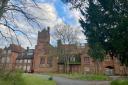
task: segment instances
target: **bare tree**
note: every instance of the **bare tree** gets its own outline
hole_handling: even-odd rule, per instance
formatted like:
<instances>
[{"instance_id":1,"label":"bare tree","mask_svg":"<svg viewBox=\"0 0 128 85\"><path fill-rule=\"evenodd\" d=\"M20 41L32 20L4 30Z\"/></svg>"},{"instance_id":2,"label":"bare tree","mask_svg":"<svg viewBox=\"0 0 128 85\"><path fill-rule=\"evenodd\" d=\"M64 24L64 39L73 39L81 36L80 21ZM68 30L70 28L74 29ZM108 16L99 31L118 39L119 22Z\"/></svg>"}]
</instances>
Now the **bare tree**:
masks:
<instances>
[{"instance_id":1,"label":"bare tree","mask_svg":"<svg viewBox=\"0 0 128 85\"><path fill-rule=\"evenodd\" d=\"M74 44L80 42L78 41L79 37L78 39L79 31L78 30L74 28L69 25L63 24L59 24L54 27L55 28L54 37L59 40L61 40L63 44Z\"/></svg>"},{"instance_id":2,"label":"bare tree","mask_svg":"<svg viewBox=\"0 0 128 85\"><path fill-rule=\"evenodd\" d=\"M34 28L35 26L40 28L40 23L38 21L39 18L32 14L32 12L30 12L30 9L35 8L39 8L35 1L36 0L0 0L0 38L2 42L5 38L6 42L12 43L11 42L13 43L14 37L15 39L14 43L16 41L19 45L19 42L18 35L22 35L21 34L25 36L29 41L31 43L29 39L28 34L27 34L22 30L23 28L19 26L19 20L23 20L22 23L24 22L28 24L26 25L30 25L29 26ZM8 78L8 75L10 75L10 72L14 71L10 69L8 72L8 70L4 71L3 69L7 68L6 67L5 65L4 68L3 66L1 70L0 68L0 76L1 78L5 77L3 78ZM4 61L5 59L4 65L8 64L7 63L7 57L11 57L10 56L8 52L3 56L5 57ZM17 80L13 79L14 83L13 85L15 85L15 81ZM2 53L0 53L0 58L2 55ZM6 28L6 30L4 29L2 28ZM7 32L8 30L8 34Z\"/></svg>"},{"instance_id":3,"label":"bare tree","mask_svg":"<svg viewBox=\"0 0 128 85\"><path fill-rule=\"evenodd\" d=\"M17 38L17 33L19 33L19 32L25 36L29 41L30 43L30 41L27 34L25 33L20 29L18 29L22 27L19 27L16 21L19 21L19 19L24 19L24 22L28 23L31 27L34 27L36 24L39 28L40 26L36 16L33 15L29 10L29 8L39 8L35 1L36 0L0 0L0 28L2 28L3 27L8 29L9 31L9 36L10 34L9 38L8 35L7 37L5 31L2 31L2 29L0 29L0 33L1 37L2 37L7 41L11 40L11 42L14 37L15 37L17 42L19 43L18 36Z\"/></svg>"},{"instance_id":4,"label":"bare tree","mask_svg":"<svg viewBox=\"0 0 128 85\"><path fill-rule=\"evenodd\" d=\"M72 57L74 57L74 55L78 54L77 45L75 44L78 44L80 42L79 37L79 35L80 31L75 28L74 28L69 25L63 24L59 24L55 26L54 29L55 29L54 36L59 42L57 43L61 45L59 46L58 44L57 50L58 48L57 53L59 55L57 55L59 59L59 62L62 63L63 63L63 69L64 67L63 72L67 73L71 72L69 70L70 64L69 66L71 58Z\"/></svg>"}]
</instances>

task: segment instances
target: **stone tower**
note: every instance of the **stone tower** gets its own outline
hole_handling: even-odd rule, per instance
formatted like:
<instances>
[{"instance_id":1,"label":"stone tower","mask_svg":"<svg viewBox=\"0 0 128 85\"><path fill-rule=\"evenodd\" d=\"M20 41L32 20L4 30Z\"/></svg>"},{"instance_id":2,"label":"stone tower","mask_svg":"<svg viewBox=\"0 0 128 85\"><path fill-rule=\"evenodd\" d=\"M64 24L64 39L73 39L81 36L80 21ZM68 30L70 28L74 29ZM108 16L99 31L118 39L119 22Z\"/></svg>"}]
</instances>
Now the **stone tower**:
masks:
<instances>
[{"instance_id":1,"label":"stone tower","mask_svg":"<svg viewBox=\"0 0 128 85\"><path fill-rule=\"evenodd\" d=\"M47 29L43 29L40 33L39 31L38 34L37 45L35 47L34 59L33 64L34 64L33 67L34 72L49 72L53 71L53 66L54 68L53 63L54 59L50 56L49 55L49 49L51 48L50 41L50 29L48 26Z\"/></svg>"},{"instance_id":2,"label":"stone tower","mask_svg":"<svg viewBox=\"0 0 128 85\"><path fill-rule=\"evenodd\" d=\"M50 29L49 27L46 29L44 29L40 32L38 32L38 36L37 45L38 45L47 44L45 43L49 44L50 40L50 31L49 33Z\"/></svg>"}]
</instances>

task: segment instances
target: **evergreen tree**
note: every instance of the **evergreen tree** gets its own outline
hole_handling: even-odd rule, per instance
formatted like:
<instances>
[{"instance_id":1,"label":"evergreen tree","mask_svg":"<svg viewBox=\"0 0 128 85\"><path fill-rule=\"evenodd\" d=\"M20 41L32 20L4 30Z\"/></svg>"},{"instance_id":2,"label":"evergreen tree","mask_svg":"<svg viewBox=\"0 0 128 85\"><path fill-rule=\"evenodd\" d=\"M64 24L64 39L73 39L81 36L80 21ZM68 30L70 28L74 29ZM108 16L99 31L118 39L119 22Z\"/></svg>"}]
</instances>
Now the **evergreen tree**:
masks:
<instances>
[{"instance_id":1,"label":"evergreen tree","mask_svg":"<svg viewBox=\"0 0 128 85\"><path fill-rule=\"evenodd\" d=\"M98 43L100 47L108 53L113 57L113 56L119 58L119 59L123 65L124 64L128 66L128 46L128 26L128 0L77 0L79 1L73 0L63 0L66 2L70 2L80 10L85 19L82 18L79 20L81 25L85 31L86 32L84 32L87 37L88 42L90 47L90 49L94 49L93 47L97 47L95 45ZM84 2L88 3L88 6L85 6L85 9L83 9L83 2L86 3ZM100 50L97 52L102 53L102 51ZM76 6L80 5L79 6L79 7ZM94 52L93 50L91 51ZM101 59L103 58L102 56ZM98 48L94 48L96 49ZM97 60L97 57L96 58Z\"/></svg>"}]
</instances>

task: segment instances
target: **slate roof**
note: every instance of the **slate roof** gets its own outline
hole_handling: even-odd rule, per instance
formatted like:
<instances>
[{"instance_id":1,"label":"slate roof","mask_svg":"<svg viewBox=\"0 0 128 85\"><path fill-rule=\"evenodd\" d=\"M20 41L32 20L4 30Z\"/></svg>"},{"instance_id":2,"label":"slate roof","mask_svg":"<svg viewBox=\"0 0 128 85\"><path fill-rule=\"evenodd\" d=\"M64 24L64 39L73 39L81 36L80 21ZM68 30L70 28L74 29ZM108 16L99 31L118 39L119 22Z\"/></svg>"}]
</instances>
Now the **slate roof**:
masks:
<instances>
[{"instance_id":1,"label":"slate roof","mask_svg":"<svg viewBox=\"0 0 128 85\"><path fill-rule=\"evenodd\" d=\"M34 49L28 49L24 51L20 53L19 52L17 59L33 59L34 57Z\"/></svg>"}]
</instances>

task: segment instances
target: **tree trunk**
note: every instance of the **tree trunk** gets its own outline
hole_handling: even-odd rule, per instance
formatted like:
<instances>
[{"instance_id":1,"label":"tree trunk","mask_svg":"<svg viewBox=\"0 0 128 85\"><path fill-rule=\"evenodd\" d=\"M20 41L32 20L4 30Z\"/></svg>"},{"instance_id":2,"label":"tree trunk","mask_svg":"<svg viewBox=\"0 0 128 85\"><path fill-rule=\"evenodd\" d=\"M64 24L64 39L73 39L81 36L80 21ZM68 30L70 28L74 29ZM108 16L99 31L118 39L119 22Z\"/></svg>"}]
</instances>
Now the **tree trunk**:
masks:
<instances>
[{"instance_id":1,"label":"tree trunk","mask_svg":"<svg viewBox=\"0 0 128 85\"><path fill-rule=\"evenodd\" d=\"M128 72L127 72L128 70L127 66L124 66L124 75L128 76Z\"/></svg>"},{"instance_id":2,"label":"tree trunk","mask_svg":"<svg viewBox=\"0 0 128 85\"><path fill-rule=\"evenodd\" d=\"M96 67L95 72L97 74L99 74L100 69L99 68L100 64L98 60L96 60L96 64L95 69Z\"/></svg>"},{"instance_id":3,"label":"tree trunk","mask_svg":"<svg viewBox=\"0 0 128 85\"><path fill-rule=\"evenodd\" d=\"M0 0L0 20L3 15L5 11L5 7L7 6L9 0Z\"/></svg>"}]
</instances>

